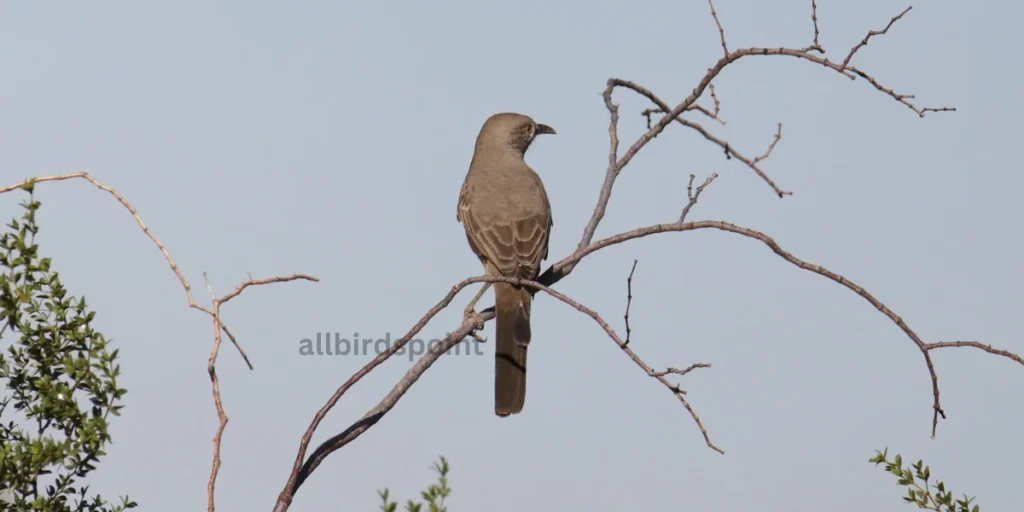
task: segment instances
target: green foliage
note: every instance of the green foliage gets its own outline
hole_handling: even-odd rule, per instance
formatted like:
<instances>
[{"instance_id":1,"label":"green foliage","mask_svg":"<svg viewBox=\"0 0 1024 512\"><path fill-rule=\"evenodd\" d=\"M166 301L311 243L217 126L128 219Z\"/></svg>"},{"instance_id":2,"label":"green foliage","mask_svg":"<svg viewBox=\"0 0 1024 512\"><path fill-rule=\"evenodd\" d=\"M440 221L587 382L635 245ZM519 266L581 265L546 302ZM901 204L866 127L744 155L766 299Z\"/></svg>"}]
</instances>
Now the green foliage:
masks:
<instances>
[{"instance_id":1,"label":"green foliage","mask_svg":"<svg viewBox=\"0 0 1024 512\"><path fill-rule=\"evenodd\" d=\"M920 509L932 510L940 512L981 512L978 505L970 506L975 498L967 498L966 493L962 499L954 501L952 491L948 491L942 481L929 485L931 474L929 466L924 466L921 460L908 467L903 467L901 454L896 454L894 461L888 461L887 447L883 452L876 451L876 455L869 460L877 465L884 464L887 472L897 476L899 485L907 487L907 495L903 497L905 502L917 504Z\"/></svg>"},{"instance_id":2,"label":"green foliage","mask_svg":"<svg viewBox=\"0 0 1024 512\"><path fill-rule=\"evenodd\" d=\"M447 512L447 508L444 504L445 499L452 493L448 485L449 464L445 457L440 456L439 462L434 462L433 469L438 475L438 483L430 485L427 489L421 492L422 497L427 503L415 503L411 499L406 502L405 508L406 512L422 512L424 505L429 505L429 512ZM390 501L390 491L386 488L378 493L383 502L379 509L384 512L395 512L398 506L397 502Z\"/></svg>"},{"instance_id":3,"label":"green foliage","mask_svg":"<svg viewBox=\"0 0 1024 512\"><path fill-rule=\"evenodd\" d=\"M4 491L0 511L38 511L55 512L88 511L118 512L138 506L125 495L118 506L111 506L98 495L88 498L88 486L79 482L95 469L111 439L108 429L108 415L118 416L123 406L119 404L127 391L116 386L120 368L116 362L118 350L108 351L108 341L90 326L96 314L88 310L85 299L69 295L56 272L51 270L51 258L41 258L34 240L39 228L34 217L41 204L33 196L34 182L23 186L30 198L21 204L24 214L7 225L10 231L0 235L0 342L7 333L6 350L0 350L0 378L6 389L0 403L0 488Z\"/></svg>"}]
</instances>

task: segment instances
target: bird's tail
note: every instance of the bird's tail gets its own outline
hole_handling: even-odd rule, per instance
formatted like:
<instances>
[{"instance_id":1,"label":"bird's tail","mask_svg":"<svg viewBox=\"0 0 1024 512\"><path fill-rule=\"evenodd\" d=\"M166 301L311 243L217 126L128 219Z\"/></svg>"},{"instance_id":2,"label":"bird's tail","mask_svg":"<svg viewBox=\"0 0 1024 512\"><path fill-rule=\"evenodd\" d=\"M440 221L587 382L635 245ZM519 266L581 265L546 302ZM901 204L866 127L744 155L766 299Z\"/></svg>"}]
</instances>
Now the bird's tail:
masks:
<instances>
[{"instance_id":1,"label":"bird's tail","mask_svg":"<svg viewBox=\"0 0 1024 512\"><path fill-rule=\"evenodd\" d=\"M526 377L527 347L531 339L530 316L532 295L524 288L500 282L493 285L495 290L496 338L495 379L495 413L501 417L521 412L524 406L526 391Z\"/></svg>"}]
</instances>

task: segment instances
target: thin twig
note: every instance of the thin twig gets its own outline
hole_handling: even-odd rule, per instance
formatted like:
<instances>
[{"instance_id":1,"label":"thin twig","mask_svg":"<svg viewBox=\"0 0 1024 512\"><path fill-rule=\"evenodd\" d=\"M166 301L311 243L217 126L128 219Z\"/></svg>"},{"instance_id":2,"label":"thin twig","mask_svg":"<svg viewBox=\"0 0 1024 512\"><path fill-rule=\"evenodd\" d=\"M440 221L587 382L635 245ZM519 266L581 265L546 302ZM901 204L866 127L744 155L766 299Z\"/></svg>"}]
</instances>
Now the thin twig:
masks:
<instances>
[{"instance_id":1,"label":"thin twig","mask_svg":"<svg viewBox=\"0 0 1024 512\"><path fill-rule=\"evenodd\" d=\"M677 117L675 121L683 125L695 130L703 136L709 141L721 147L727 156L736 158L748 166L777 193L780 197L792 195L792 191L781 189L769 175L764 170L759 167L758 163L768 157L773 150L775 146L781 138L781 122L779 125L775 136L767 151L762 155L754 159L751 159L741 154L731 145L726 141L712 134L700 124L682 117Z\"/></svg>"},{"instance_id":2,"label":"thin twig","mask_svg":"<svg viewBox=\"0 0 1024 512\"><path fill-rule=\"evenodd\" d=\"M722 125L726 125L726 121L720 118L716 113L701 105L694 105L687 110L692 111L697 111L705 115L705 116L718 122ZM652 115L657 114L663 114L666 112L659 108L650 108L642 111L641 115L645 116L648 130L652 127Z\"/></svg>"},{"instance_id":3,"label":"thin twig","mask_svg":"<svg viewBox=\"0 0 1024 512\"><path fill-rule=\"evenodd\" d=\"M812 20L814 28L814 33L813 44L803 49L803 51L816 51L822 54L827 53L823 46L819 42L819 31L816 0L812 0Z\"/></svg>"},{"instance_id":4,"label":"thin twig","mask_svg":"<svg viewBox=\"0 0 1024 512\"><path fill-rule=\"evenodd\" d=\"M726 123L725 121L719 118L720 110L720 102L717 96L713 82L708 87L710 94L714 104L714 118L719 120L724 126Z\"/></svg>"},{"instance_id":5,"label":"thin twig","mask_svg":"<svg viewBox=\"0 0 1024 512\"><path fill-rule=\"evenodd\" d=\"M663 371L657 372L652 371L648 374L653 377L663 377L671 374L683 376L695 369L702 368L711 368L712 365L707 363L695 363L685 369L680 370L670 367Z\"/></svg>"},{"instance_id":6,"label":"thin twig","mask_svg":"<svg viewBox=\"0 0 1024 512\"><path fill-rule=\"evenodd\" d=\"M630 272L627 278L627 303L624 318L626 334L624 345L628 345L631 340L631 329L629 321L629 315L632 298L632 280L638 260L635 258Z\"/></svg>"},{"instance_id":7,"label":"thin twig","mask_svg":"<svg viewBox=\"0 0 1024 512\"><path fill-rule=\"evenodd\" d=\"M720 39L723 50L725 55L728 56L729 52L726 42L724 31L719 19L712 0L708 0L708 2L712 15L717 27L720 34Z\"/></svg>"},{"instance_id":8,"label":"thin twig","mask_svg":"<svg viewBox=\"0 0 1024 512\"><path fill-rule=\"evenodd\" d=\"M695 178L694 174L690 175L689 183L687 188L688 202L682 211L679 219L679 223L685 221L686 217L692 208L698 201L699 197L706 187L719 177L717 173L712 173L702 184L698 186L695 193L693 189L693 182Z\"/></svg>"},{"instance_id":9,"label":"thin twig","mask_svg":"<svg viewBox=\"0 0 1024 512\"><path fill-rule=\"evenodd\" d=\"M874 36L886 34L893 24L900 19L912 9L912 6L908 6L905 10L891 19L884 29L880 31L872 30L863 38L861 42L854 46L850 51L840 67L845 70L855 53L868 44L870 38Z\"/></svg>"},{"instance_id":10,"label":"thin twig","mask_svg":"<svg viewBox=\"0 0 1024 512\"><path fill-rule=\"evenodd\" d=\"M238 296L243 290L251 286L258 286L270 284L287 282L297 280L304 280L316 282L320 279L306 274L294 274L287 276L265 278L263 279L252 279L250 273L250 278L237 286L233 291L218 299L219 302L223 304Z\"/></svg>"},{"instance_id":11,"label":"thin twig","mask_svg":"<svg viewBox=\"0 0 1024 512\"><path fill-rule=\"evenodd\" d=\"M225 324L221 323L221 327L232 343L236 348L241 355L246 364L250 370L254 370L254 366L251 362L247 354L241 346L235 337Z\"/></svg>"},{"instance_id":12,"label":"thin twig","mask_svg":"<svg viewBox=\"0 0 1024 512\"><path fill-rule=\"evenodd\" d=\"M774 136L773 140L766 151L761 155L755 158L752 163L756 164L765 159L769 157L779 141L781 140L781 136L782 124L778 123L777 127L777 131Z\"/></svg>"}]
</instances>

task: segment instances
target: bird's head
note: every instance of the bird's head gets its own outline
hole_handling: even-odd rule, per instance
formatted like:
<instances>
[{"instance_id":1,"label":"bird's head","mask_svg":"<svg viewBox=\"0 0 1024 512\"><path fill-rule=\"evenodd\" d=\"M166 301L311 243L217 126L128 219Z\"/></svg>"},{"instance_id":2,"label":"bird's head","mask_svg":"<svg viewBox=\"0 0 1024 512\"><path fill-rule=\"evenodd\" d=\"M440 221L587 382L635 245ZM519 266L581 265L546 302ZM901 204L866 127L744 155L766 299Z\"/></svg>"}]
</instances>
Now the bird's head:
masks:
<instances>
[{"instance_id":1,"label":"bird's head","mask_svg":"<svg viewBox=\"0 0 1024 512\"><path fill-rule=\"evenodd\" d=\"M485 122L478 137L477 144L492 147L503 147L512 149L521 155L524 155L537 135L546 134L556 134L555 130L550 126L538 123L528 116L516 113L500 113L492 116Z\"/></svg>"}]
</instances>

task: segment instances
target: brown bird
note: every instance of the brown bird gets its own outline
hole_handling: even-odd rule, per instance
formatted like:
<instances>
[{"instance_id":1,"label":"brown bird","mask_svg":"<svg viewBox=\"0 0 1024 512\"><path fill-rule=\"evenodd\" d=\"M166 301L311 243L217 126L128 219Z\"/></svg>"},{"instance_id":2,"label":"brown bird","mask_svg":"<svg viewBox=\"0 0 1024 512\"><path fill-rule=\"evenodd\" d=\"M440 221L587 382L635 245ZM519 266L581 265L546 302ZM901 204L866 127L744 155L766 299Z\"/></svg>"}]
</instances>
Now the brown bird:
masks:
<instances>
[{"instance_id":1,"label":"brown bird","mask_svg":"<svg viewBox=\"0 0 1024 512\"><path fill-rule=\"evenodd\" d=\"M541 179L524 161L524 156L536 135L557 133L549 126L537 123L528 116L514 113L500 113L490 117L484 124L477 138L473 158L459 195L457 218L463 225L471 248L484 266L487 275L534 280L539 275L541 262L547 258L549 237L553 224L550 204ZM502 417L521 412L525 403L527 349L531 339L530 318L532 295L530 289L506 283L493 283L495 295L496 345L495 362L495 413ZM466 315L473 315L476 303L492 284L487 282L466 309Z\"/></svg>"}]
</instances>

